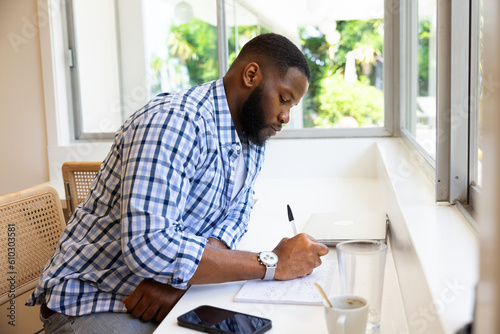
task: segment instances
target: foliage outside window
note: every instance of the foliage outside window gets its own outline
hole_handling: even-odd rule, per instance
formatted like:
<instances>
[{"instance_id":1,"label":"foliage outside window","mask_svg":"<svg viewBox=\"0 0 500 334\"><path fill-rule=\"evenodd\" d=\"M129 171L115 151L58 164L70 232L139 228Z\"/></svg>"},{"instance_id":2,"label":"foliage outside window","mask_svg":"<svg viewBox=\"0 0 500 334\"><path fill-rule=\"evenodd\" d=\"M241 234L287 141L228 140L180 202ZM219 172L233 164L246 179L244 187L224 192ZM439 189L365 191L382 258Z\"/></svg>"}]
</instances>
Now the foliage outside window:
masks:
<instances>
[{"instance_id":1,"label":"foliage outside window","mask_svg":"<svg viewBox=\"0 0 500 334\"><path fill-rule=\"evenodd\" d=\"M304 100L303 127L329 128L334 127L383 126L384 107L383 84L382 74L383 70L383 19L338 21L337 28L341 38L331 45L317 27L311 26L301 28L298 32L304 53L312 70L312 78L309 91ZM154 56L150 62L156 81L151 87L151 94L157 94L165 89L161 86L160 74L165 68L171 81L170 87L176 90L199 84L217 78L216 50L217 42L216 27L194 17L190 22L171 26L167 40L168 56L164 59ZM238 26L238 35L247 41L256 36L258 32L265 33L271 30L264 27L252 26ZM229 63L236 59L235 34L234 29L230 29L229 46ZM238 51L243 46L239 44Z\"/></svg>"},{"instance_id":2,"label":"foliage outside window","mask_svg":"<svg viewBox=\"0 0 500 334\"><path fill-rule=\"evenodd\" d=\"M356 125L363 126L383 126L384 100L382 88L383 42L383 19L375 20L361 20L341 21L337 22L337 30L340 34L340 40L334 44L329 43L317 27L310 26L300 30L303 51L307 58L312 71L312 79L308 94L305 99L306 111L304 115L304 127L351 127Z\"/></svg>"},{"instance_id":3,"label":"foliage outside window","mask_svg":"<svg viewBox=\"0 0 500 334\"><path fill-rule=\"evenodd\" d=\"M344 13L337 8L326 17L312 15L308 22L302 22L303 15L287 16L286 21L295 28L284 29L282 15L267 8L249 8L249 1L226 1L227 30L229 65L235 59L242 46L253 37L266 32L275 32L285 35L302 48L312 70L312 78L309 90L302 104L292 110L292 122L288 123L287 128L327 128L384 127L383 56L384 36L383 1L366 0L372 7L362 10L344 9ZM102 106L103 111L94 116L85 106L87 101L74 100L81 105L80 115L84 120L90 117L100 118L95 121L100 124L109 117L105 110L113 110L113 115L120 118L112 123L117 128L133 112L150 98L161 92L177 91L219 78L219 56L216 0L148 0L139 6L135 3L105 1L110 7L115 6L113 13L121 27L107 35L117 37L117 62L119 69L119 96L114 99L112 105L104 105L105 101L92 101ZM139 50L121 30L133 21L137 28L143 28L143 50ZM133 75L142 55L146 55L142 78ZM77 27L76 35L81 36L90 30L85 27ZM87 72L78 70L79 81L84 83ZM137 50L133 61L128 51ZM321 15L332 11L322 7ZM122 13L136 16L123 18ZM106 128L110 135L115 129ZM99 29L106 29L106 25L100 25ZM146 96L141 91L143 83ZM299 3L292 2L295 8ZM126 6L135 6L133 10ZM135 104L130 100L137 100Z\"/></svg>"}]
</instances>

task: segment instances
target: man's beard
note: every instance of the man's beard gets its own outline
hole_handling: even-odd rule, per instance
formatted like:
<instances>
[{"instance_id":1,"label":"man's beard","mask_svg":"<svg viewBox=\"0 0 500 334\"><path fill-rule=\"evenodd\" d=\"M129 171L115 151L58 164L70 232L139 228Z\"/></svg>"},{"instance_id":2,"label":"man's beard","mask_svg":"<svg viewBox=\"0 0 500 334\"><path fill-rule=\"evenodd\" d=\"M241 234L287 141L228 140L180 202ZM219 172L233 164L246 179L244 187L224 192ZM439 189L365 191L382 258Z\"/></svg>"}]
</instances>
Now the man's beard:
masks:
<instances>
[{"instance_id":1,"label":"man's beard","mask_svg":"<svg viewBox=\"0 0 500 334\"><path fill-rule=\"evenodd\" d=\"M262 130L266 127L265 122L265 112L262 103L263 88L259 85L249 96L247 100L244 102L241 113L241 120L243 133L250 141L259 146L263 146L268 137L264 135Z\"/></svg>"}]
</instances>

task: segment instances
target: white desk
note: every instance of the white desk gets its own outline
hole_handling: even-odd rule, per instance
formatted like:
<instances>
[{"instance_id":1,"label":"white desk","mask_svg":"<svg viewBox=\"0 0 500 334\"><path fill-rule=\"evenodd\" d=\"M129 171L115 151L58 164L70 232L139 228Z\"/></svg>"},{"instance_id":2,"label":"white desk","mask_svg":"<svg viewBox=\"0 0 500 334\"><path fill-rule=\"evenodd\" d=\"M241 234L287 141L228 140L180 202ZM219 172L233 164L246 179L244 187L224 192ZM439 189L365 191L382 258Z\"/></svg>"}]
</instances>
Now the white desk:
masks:
<instances>
[{"instance_id":1,"label":"white desk","mask_svg":"<svg viewBox=\"0 0 500 334\"><path fill-rule=\"evenodd\" d=\"M258 200L252 214L249 230L240 243L239 248L253 251L270 250L285 236L291 236L291 228L286 215L286 204L289 203L293 210L299 232L311 212L318 212L339 209L332 207L332 203L337 203L345 208L355 205L361 209L372 210L383 204L377 179L316 179L302 179L304 180L273 181L269 180L259 184L257 190ZM206 304L272 319L273 326L269 333L311 333L318 334L327 333L322 306L313 306L274 304L235 303L233 299L243 284L242 282L220 284L192 286L155 331L156 334L187 333L196 333L192 330L179 327L176 320L178 316L198 306ZM383 298L381 334L400 334L409 333L390 247L387 259ZM332 248L324 260L336 260L336 251ZM338 271L334 277L335 289L339 290ZM322 196L311 196L311 194L322 194Z\"/></svg>"}]
</instances>

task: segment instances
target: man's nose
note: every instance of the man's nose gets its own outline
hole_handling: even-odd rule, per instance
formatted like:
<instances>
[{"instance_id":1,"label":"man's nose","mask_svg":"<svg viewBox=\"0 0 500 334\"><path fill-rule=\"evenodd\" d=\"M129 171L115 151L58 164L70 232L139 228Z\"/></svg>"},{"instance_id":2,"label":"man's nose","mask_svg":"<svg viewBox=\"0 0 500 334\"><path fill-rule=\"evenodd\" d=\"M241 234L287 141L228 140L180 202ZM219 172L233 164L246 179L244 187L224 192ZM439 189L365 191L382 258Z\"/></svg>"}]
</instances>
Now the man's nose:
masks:
<instances>
[{"instance_id":1,"label":"man's nose","mask_svg":"<svg viewBox=\"0 0 500 334\"><path fill-rule=\"evenodd\" d=\"M290 110L289 110L285 112L281 112L279 115L279 119L280 123L285 124L287 124L289 122L290 116Z\"/></svg>"}]
</instances>

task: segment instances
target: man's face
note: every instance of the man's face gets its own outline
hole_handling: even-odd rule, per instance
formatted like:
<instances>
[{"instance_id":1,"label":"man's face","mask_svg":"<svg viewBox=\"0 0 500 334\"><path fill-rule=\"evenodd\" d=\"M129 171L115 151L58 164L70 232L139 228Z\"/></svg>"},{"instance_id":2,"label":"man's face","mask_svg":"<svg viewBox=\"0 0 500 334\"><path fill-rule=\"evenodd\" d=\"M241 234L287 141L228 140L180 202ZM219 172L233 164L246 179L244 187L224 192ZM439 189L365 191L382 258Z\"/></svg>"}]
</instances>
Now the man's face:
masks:
<instances>
[{"instance_id":1,"label":"man's face","mask_svg":"<svg viewBox=\"0 0 500 334\"><path fill-rule=\"evenodd\" d=\"M290 116L290 110L293 106L297 105L307 90L309 85L304 75L297 68L290 68L286 75L282 78L275 74L266 80L263 80L252 92L243 105L241 115L242 130L251 142L259 146L263 146L267 139L281 131L282 125L288 123Z\"/></svg>"}]
</instances>

